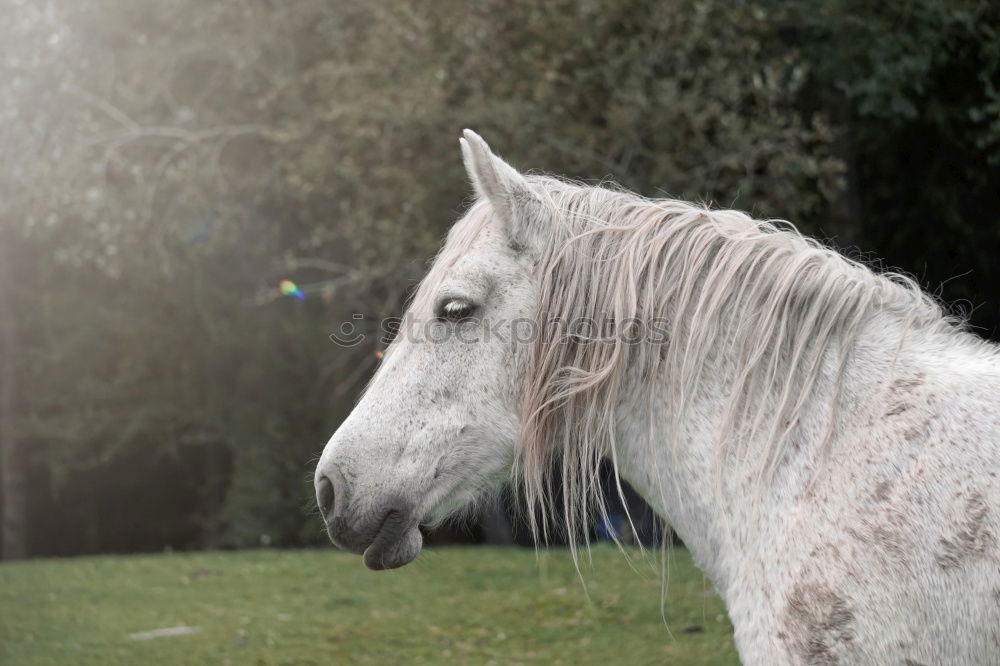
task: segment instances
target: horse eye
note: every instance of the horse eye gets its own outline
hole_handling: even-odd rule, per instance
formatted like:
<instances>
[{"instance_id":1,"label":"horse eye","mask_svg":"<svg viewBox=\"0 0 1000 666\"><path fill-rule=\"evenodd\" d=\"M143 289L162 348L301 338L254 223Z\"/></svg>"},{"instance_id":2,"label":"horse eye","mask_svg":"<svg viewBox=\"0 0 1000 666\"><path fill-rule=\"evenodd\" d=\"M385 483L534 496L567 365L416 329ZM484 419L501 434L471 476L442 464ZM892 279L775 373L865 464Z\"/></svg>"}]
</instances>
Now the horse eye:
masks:
<instances>
[{"instance_id":1,"label":"horse eye","mask_svg":"<svg viewBox=\"0 0 1000 666\"><path fill-rule=\"evenodd\" d=\"M471 302L461 299L453 299L445 302L438 313L438 318L454 321L460 321L468 317L472 314L474 307Z\"/></svg>"}]
</instances>

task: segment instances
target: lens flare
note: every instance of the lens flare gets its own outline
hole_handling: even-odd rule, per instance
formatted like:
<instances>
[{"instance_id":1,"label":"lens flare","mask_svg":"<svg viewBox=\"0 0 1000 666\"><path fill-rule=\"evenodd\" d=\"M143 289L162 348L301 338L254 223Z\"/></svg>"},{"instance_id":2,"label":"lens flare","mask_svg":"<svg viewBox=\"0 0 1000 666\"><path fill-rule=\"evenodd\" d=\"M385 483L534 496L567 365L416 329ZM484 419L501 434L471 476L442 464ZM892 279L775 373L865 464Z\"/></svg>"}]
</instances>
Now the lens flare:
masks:
<instances>
[{"instance_id":1,"label":"lens flare","mask_svg":"<svg viewBox=\"0 0 1000 666\"><path fill-rule=\"evenodd\" d=\"M293 297L304 301L305 296L298 286L293 282L289 280L281 280L279 284L280 291L284 295Z\"/></svg>"}]
</instances>

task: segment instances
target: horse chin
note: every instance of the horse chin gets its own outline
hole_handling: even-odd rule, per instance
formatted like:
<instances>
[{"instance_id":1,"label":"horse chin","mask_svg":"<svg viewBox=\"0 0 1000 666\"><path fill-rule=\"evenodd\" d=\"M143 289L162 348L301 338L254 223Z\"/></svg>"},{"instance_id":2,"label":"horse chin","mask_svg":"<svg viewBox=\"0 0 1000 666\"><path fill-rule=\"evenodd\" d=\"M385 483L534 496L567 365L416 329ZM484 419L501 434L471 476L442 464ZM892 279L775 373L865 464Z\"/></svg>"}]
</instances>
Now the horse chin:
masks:
<instances>
[{"instance_id":1,"label":"horse chin","mask_svg":"<svg viewBox=\"0 0 1000 666\"><path fill-rule=\"evenodd\" d=\"M363 555L364 564L371 570L383 570L401 567L410 562L421 552L423 540L418 526L414 524L409 528L398 538L382 533L377 536L374 542L365 549Z\"/></svg>"}]
</instances>

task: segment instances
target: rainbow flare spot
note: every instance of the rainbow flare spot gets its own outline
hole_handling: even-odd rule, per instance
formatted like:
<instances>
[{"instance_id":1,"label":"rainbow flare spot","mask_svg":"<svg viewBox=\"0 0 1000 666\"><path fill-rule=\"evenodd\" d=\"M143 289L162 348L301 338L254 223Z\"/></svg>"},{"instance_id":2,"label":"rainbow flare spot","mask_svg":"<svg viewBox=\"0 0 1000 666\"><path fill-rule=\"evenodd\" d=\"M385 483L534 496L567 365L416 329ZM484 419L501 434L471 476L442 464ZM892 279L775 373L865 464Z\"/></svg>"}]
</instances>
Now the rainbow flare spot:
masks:
<instances>
[{"instance_id":1,"label":"rainbow flare spot","mask_svg":"<svg viewBox=\"0 0 1000 666\"><path fill-rule=\"evenodd\" d=\"M280 280L279 286L281 293L286 296L290 296L304 301L305 297L303 293L295 283L289 280Z\"/></svg>"},{"instance_id":2,"label":"rainbow flare spot","mask_svg":"<svg viewBox=\"0 0 1000 666\"><path fill-rule=\"evenodd\" d=\"M380 349L375 351L375 357L377 360L381 360L383 358L384 354L384 350Z\"/></svg>"}]
</instances>

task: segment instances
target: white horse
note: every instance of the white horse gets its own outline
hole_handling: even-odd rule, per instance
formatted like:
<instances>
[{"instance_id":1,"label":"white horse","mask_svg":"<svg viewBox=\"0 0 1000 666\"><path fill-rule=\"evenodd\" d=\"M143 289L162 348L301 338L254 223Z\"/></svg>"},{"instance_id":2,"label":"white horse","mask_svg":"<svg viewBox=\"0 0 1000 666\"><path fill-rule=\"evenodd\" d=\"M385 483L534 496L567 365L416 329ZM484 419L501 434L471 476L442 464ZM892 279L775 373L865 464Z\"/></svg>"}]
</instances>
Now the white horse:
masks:
<instances>
[{"instance_id":1,"label":"white horse","mask_svg":"<svg viewBox=\"0 0 1000 666\"><path fill-rule=\"evenodd\" d=\"M453 229L408 310L403 325L362 399L326 446L315 473L317 496L331 539L377 569L402 566L417 556L423 543L417 526L441 521L513 476L523 487L539 532L553 511L550 470L557 469L564 484L560 512L570 533L579 533L604 506L596 495L598 461L605 458L674 527L727 604L741 658L747 664L1000 664L1000 355L997 348L965 332L907 277L876 273L797 233L794 229L731 212L520 173L493 154L482 138L467 130L460 146L479 199Z\"/></svg>"}]
</instances>

